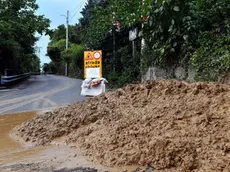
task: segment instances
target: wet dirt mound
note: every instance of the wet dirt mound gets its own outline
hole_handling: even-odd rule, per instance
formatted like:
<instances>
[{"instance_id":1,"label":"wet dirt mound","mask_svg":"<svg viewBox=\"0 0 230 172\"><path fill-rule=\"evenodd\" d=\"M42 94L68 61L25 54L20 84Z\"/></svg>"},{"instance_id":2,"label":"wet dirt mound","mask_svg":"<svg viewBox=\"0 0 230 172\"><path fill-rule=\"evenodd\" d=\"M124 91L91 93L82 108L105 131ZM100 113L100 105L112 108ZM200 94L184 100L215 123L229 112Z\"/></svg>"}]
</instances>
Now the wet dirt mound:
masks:
<instances>
[{"instance_id":1,"label":"wet dirt mound","mask_svg":"<svg viewBox=\"0 0 230 172\"><path fill-rule=\"evenodd\" d=\"M229 86L211 83L189 83L178 81L161 80L163 81L153 81L141 84L127 86L114 92L110 92L104 95L89 99L81 103L76 103L70 106L58 109L51 113L47 113L27 122L15 129L17 135L27 142L42 145L48 144L56 138L65 136L66 143L76 143L88 155L98 162L108 166L139 165L143 166L148 165L156 169L176 169L176 171L228 171L230 168L230 96Z\"/></svg>"}]
</instances>

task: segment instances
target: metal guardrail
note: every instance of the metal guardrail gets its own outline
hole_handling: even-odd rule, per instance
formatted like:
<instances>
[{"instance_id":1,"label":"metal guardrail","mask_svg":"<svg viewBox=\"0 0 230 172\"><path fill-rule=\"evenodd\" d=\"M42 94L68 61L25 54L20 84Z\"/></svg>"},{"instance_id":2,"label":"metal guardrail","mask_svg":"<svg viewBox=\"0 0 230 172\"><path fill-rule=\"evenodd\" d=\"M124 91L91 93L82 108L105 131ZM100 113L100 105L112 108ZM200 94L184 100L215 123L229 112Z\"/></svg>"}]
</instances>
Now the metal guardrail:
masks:
<instances>
[{"instance_id":1,"label":"metal guardrail","mask_svg":"<svg viewBox=\"0 0 230 172\"><path fill-rule=\"evenodd\" d=\"M30 75L41 75L41 72L30 72Z\"/></svg>"},{"instance_id":2,"label":"metal guardrail","mask_svg":"<svg viewBox=\"0 0 230 172\"><path fill-rule=\"evenodd\" d=\"M6 86L11 85L17 83L21 81L30 77L30 73L26 73L26 74L17 75L9 76L2 76L1 79L1 84L4 85L8 85Z\"/></svg>"}]
</instances>

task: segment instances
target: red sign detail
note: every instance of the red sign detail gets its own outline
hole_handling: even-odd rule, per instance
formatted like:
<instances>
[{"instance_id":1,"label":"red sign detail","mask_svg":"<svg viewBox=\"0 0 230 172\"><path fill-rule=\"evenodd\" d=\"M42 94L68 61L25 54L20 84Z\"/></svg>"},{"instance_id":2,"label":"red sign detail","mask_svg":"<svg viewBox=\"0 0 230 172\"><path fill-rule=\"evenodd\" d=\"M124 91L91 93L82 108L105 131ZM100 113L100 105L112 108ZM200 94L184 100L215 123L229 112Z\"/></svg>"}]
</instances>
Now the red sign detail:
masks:
<instances>
[{"instance_id":1,"label":"red sign detail","mask_svg":"<svg viewBox=\"0 0 230 172\"><path fill-rule=\"evenodd\" d=\"M91 53L88 53L87 56L86 60L94 60L94 58Z\"/></svg>"}]
</instances>

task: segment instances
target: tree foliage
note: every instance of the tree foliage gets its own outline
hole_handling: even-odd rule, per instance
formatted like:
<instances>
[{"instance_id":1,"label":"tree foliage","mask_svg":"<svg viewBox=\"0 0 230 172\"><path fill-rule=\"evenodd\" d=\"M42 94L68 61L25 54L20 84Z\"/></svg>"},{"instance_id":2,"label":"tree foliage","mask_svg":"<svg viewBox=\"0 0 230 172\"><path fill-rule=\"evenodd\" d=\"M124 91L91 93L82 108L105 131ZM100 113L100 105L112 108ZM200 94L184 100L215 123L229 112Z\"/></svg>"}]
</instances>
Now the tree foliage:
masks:
<instances>
[{"instance_id":1,"label":"tree foliage","mask_svg":"<svg viewBox=\"0 0 230 172\"><path fill-rule=\"evenodd\" d=\"M87 48L91 50L95 50L99 49L103 51L103 76L109 80L112 86L120 86L126 83L133 82L139 79L140 73L139 67L140 65L140 39L135 40L136 57L134 58L132 55L132 44L129 40L128 34L130 29L134 27L140 27L141 16L140 12L141 5L141 1L137 2L138 1L127 0L127 4L123 2L125 1L117 0L98 1L98 4L94 1L89 0L87 5L83 8L82 13L83 17L79 20L78 29L78 34L83 45ZM139 13L136 15L135 13L139 8ZM136 20L132 20L135 18L136 17Z\"/></svg>"},{"instance_id":2,"label":"tree foliage","mask_svg":"<svg viewBox=\"0 0 230 172\"><path fill-rule=\"evenodd\" d=\"M155 1L151 3L150 19L144 28L144 37L147 43L146 51L142 60L144 64L143 66L147 67L151 65L166 66L171 66L184 65L187 69L189 64L190 65L197 70L197 79L209 81L216 81L220 79L219 74L222 73L222 77L229 67L229 62L228 50L226 49L229 45L228 38L229 40L229 23L230 1L220 0L216 1L204 0L169 0L167 1ZM212 65L210 65L210 61L212 61ZM225 57L224 61L223 55Z\"/></svg>"},{"instance_id":3,"label":"tree foliage","mask_svg":"<svg viewBox=\"0 0 230 172\"><path fill-rule=\"evenodd\" d=\"M79 21L71 32L76 36L72 38L71 42L76 44L76 42L91 50L99 49L103 50L103 67L104 77L106 77L115 84L122 85L128 82L134 81L140 78L141 71L145 72L149 66L159 66L165 68L175 68L182 65L187 70L191 67L197 70L197 80L216 81L221 81L229 69L230 61L229 51L230 5L230 0L220 0L216 1L204 0L155 0L157 1L147 0L143 1L139 0L126 0L126 3L122 0L101 0L97 1L89 0L81 12L83 17ZM135 58L132 54L132 46L129 40L129 30L137 27L139 31L139 36L135 41ZM62 52L62 59L71 59L72 49ZM64 39L64 26L58 28L62 34L62 39ZM141 41L142 37L145 41L145 46L141 46Z\"/></svg>"},{"instance_id":4,"label":"tree foliage","mask_svg":"<svg viewBox=\"0 0 230 172\"><path fill-rule=\"evenodd\" d=\"M38 34L47 33L50 21L43 16L37 15L35 13L38 8L35 0L11 0L9 1L0 1L0 36L1 34L0 41L0 59L2 64L1 69L2 73L4 68L11 68L15 73L19 73L31 70L30 65L37 64L37 58L31 58L36 56L34 54L36 49L34 48L35 42L39 39L35 35L35 33L40 33ZM27 63L31 62L31 64Z\"/></svg>"},{"instance_id":5,"label":"tree foliage","mask_svg":"<svg viewBox=\"0 0 230 172\"><path fill-rule=\"evenodd\" d=\"M51 41L50 42L48 46L47 53L47 54L51 59L52 60L57 72L60 74L64 74L65 69L65 64L68 63L69 65L69 71L70 75L75 75L76 77L76 73L80 73L82 72L83 64L83 55L84 49L82 45L80 45L80 41L78 36L77 35L77 30L76 26L69 25L69 40L68 44L70 48L66 49L66 28L64 25L60 25L55 29L50 31L49 33ZM79 75L77 74L77 76L81 76Z\"/></svg>"}]
</instances>

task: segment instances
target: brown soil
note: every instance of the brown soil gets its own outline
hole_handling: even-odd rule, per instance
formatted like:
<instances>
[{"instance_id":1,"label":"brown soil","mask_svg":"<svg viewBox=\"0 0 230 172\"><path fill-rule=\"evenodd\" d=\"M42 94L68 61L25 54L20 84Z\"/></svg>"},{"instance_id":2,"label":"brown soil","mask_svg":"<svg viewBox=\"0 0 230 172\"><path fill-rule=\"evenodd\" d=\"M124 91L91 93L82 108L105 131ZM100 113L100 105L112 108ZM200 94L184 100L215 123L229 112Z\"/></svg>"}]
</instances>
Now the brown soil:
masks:
<instances>
[{"instance_id":1,"label":"brown soil","mask_svg":"<svg viewBox=\"0 0 230 172\"><path fill-rule=\"evenodd\" d=\"M81 103L76 103L70 106L58 109L51 113L47 113L27 122L15 129L17 135L25 141L39 145L47 145L57 138L66 135L65 140L68 144L76 143L89 156L101 163L108 166L138 165L143 166L150 165L156 169L176 169L176 171L229 171L230 167L230 94L229 86L211 83L194 83L190 84L185 82L164 80L162 81L154 81L142 84L127 86L114 92L111 92L101 96L89 99Z\"/></svg>"}]
</instances>

